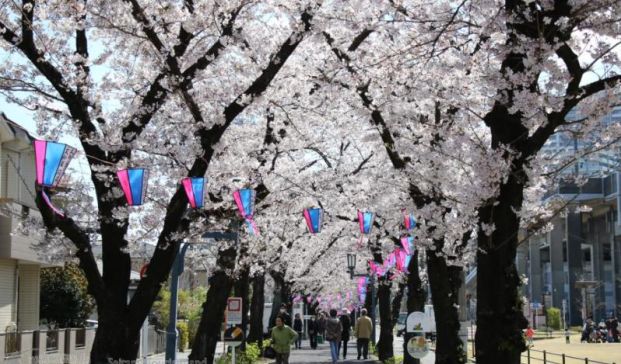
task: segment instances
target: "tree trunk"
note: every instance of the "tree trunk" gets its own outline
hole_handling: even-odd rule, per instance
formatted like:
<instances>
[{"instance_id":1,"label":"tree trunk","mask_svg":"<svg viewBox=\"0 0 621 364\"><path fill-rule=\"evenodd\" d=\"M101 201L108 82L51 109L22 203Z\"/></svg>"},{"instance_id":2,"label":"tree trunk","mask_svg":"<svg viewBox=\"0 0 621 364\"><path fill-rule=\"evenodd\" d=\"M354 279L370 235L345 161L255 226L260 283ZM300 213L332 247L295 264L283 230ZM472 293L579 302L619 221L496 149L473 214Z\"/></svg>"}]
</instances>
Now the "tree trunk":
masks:
<instances>
[{"instance_id":1,"label":"tree trunk","mask_svg":"<svg viewBox=\"0 0 621 364\"><path fill-rule=\"evenodd\" d=\"M268 326L269 330L275 325L275 321L279 311L281 304L287 301L283 302L282 297L283 297L282 293L282 289L284 284L284 278L280 272L273 272L269 273L274 281L274 284L272 306Z\"/></svg>"},{"instance_id":2,"label":"tree trunk","mask_svg":"<svg viewBox=\"0 0 621 364\"><path fill-rule=\"evenodd\" d=\"M222 269L214 273L210 279L207 298L204 304L200 322L189 359L195 361L206 361L207 364L212 364L214 360L215 349L221 332L221 326L224 320L224 313L229 295L233 285L233 279L227 275L227 271L233 270L235 263L236 251L236 247L231 247L219 252L216 265Z\"/></svg>"},{"instance_id":3,"label":"tree trunk","mask_svg":"<svg viewBox=\"0 0 621 364\"><path fill-rule=\"evenodd\" d=\"M127 320L119 319L123 316L117 312L111 312L110 307L106 307L105 311L98 309L99 325L96 331L94 340L90 355L90 361L94 364L106 364L113 360L119 360L129 358L137 358L139 346L138 335L131 335L126 325Z\"/></svg>"},{"instance_id":4,"label":"tree trunk","mask_svg":"<svg viewBox=\"0 0 621 364\"><path fill-rule=\"evenodd\" d=\"M378 296L380 319L380 337L377 345L378 357L380 361L388 360L394 356L393 349L393 327L391 311L390 291L393 284L385 277L379 279L377 296Z\"/></svg>"},{"instance_id":5,"label":"tree trunk","mask_svg":"<svg viewBox=\"0 0 621 364\"><path fill-rule=\"evenodd\" d=\"M427 262L427 269L433 304L436 326L437 337L435 355L436 353L436 364L461 364L466 363L466 356L463 348L463 344L459 336L460 325L458 307L459 301L458 296L460 288L462 282L461 277L462 268L455 266L448 266L444 257L435 255L435 251L427 250L426 254ZM436 247L443 245L443 241L434 241Z\"/></svg>"},{"instance_id":6,"label":"tree trunk","mask_svg":"<svg viewBox=\"0 0 621 364\"><path fill-rule=\"evenodd\" d=\"M522 313L522 303L518 291L520 281L515 263L516 250L518 242L519 219L514 209L521 207L523 194L523 183L517 180L523 173L518 170L510 174L506 183L501 186L496 206L487 206L480 209L479 214L482 223L496 227L490 237L481 230L478 235L477 266L477 316L476 349L477 363L496 363L519 364L521 352L526 349L521 330L528 324Z\"/></svg>"},{"instance_id":7,"label":"tree trunk","mask_svg":"<svg viewBox=\"0 0 621 364\"><path fill-rule=\"evenodd\" d=\"M418 253L418 249L414 249L408 268L407 291L407 297L406 304L408 313L416 311L424 311L424 307L426 298L426 293L422 286L422 282L419 275ZM404 355L404 364L419 364L420 360L411 358L408 354ZM403 349L406 354L407 351L407 342L405 339Z\"/></svg>"},{"instance_id":8,"label":"tree trunk","mask_svg":"<svg viewBox=\"0 0 621 364\"><path fill-rule=\"evenodd\" d=\"M406 284L402 283L400 283L397 291L392 301L392 324L393 330L399 318L399 316L401 312L401 305L404 295L406 287Z\"/></svg>"},{"instance_id":9,"label":"tree trunk","mask_svg":"<svg viewBox=\"0 0 621 364\"><path fill-rule=\"evenodd\" d=\"M264 313L265 275L263 273L255 275L252 279L252 297L250 311L250 327L247 342L258 342L260 347L261 347L263 336L263 317Z\"/></svg>"}]
</instances>

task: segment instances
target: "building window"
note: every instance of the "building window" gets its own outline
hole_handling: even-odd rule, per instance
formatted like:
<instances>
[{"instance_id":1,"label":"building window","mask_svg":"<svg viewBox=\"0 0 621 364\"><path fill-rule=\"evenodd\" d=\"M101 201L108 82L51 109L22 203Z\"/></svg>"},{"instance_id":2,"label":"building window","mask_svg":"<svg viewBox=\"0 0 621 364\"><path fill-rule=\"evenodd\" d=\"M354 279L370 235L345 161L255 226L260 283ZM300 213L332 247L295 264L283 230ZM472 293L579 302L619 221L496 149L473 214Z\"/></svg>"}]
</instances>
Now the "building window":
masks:
<instances>
[{"instance_id":1,"label":"building window","mask_svg":"<svg viewBox=\"0 0 621 364\"><path fill-rule=\"evenodd\" d=\"M567 242L568 241L564 240L562 242L562 250L563 262L567 262Z\"/></svg>"},{"instance_id":2,"label":"building window","mask_svg":"<svg viewBox=\"0 0 621 364\"><path fill-rule=\"evenodd\" d=\"M612 253L611 244L607 243L603 244L603 260L608 262L612 261Z\"/></svg>"}]
</instances>

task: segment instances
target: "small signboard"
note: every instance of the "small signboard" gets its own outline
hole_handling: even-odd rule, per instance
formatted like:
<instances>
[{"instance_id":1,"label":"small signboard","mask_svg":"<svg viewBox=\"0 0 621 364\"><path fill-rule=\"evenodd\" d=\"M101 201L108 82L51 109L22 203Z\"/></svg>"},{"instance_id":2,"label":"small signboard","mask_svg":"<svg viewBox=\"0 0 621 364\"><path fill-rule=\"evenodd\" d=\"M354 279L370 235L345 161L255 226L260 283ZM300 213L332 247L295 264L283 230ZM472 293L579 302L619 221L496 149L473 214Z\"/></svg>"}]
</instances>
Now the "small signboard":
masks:
<instances>
[{"instance_id":1,"label":"small signboard","mask_svg":"<svg viewBox=\"0 0 621 364\"><path fill-rule=\"evenodd\" d=\"M408 355L415 359L420 359L426 356L429 352L429 346L426 341L424 336L413 336L408 340L406 347Z\"/></svg>"},{"instance_id":2,"label":"small signboard","mask_svg":"<svg viewBox=\"0 0 621 364\"><path fill-rule=\"evenodd\" d=\"M232 325L242 324L242 299L239 297L229 297L227 303L226 316L227 324Z\"/></svg>"},{"instance_id":3,"label":"small signboard","mask_svg":"<svg viewBox=\"0 0 621 364\"><path fill-rule=\"evenodd\" d=\"M433 326L429 319L424 312L413 312L408 315L406 322L406 332L411 333L418 333L429 332L433 331Z\"/></svg>"}]
</instances>

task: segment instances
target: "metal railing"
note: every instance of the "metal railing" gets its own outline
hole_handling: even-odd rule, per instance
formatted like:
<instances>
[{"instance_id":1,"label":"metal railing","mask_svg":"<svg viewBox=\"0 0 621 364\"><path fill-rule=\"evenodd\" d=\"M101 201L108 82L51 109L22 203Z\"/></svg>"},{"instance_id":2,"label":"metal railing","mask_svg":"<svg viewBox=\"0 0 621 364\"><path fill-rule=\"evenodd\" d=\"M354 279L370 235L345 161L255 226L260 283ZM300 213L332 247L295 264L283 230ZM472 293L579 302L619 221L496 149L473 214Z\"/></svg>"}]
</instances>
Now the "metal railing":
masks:
<instances>
[{"instance_id":1,"label":"metal railing","mask_svg":"<svg viewBox=\"0 0 621 364\"><path fill-rule=\"evenodd\" d=\"M541 364L539 363L548 364L617 364L614 362L603 362L586 358L582 358L561 354L549 352L543 350L527 349L527 351L523 352L521 358L521 364Z\"/></svg>"}]
</instances>

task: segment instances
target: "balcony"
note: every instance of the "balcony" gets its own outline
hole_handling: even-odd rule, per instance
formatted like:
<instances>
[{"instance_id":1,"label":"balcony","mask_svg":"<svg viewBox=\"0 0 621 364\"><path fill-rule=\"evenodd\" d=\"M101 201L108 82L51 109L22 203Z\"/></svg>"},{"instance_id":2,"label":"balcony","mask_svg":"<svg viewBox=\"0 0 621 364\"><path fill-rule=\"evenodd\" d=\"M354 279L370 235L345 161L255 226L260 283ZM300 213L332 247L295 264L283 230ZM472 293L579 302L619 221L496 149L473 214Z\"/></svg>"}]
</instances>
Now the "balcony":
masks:
<instances>
[{"instance_id":1,"label":"balcony","mask_svg":"<svg viewBox=\"0 0 621 364\"><path fill-rule=\"evenodd\" d=\"M0 199L0 259L13 259L21 261L28 264L47 264L43 253L35 251L34 246L37 242L34 237L30 237L20 233L17 229L23 217L34 217L36 220L41 218L38 210L32 208L15 202L11 199Z\"/></svg>"}]
</instances>

